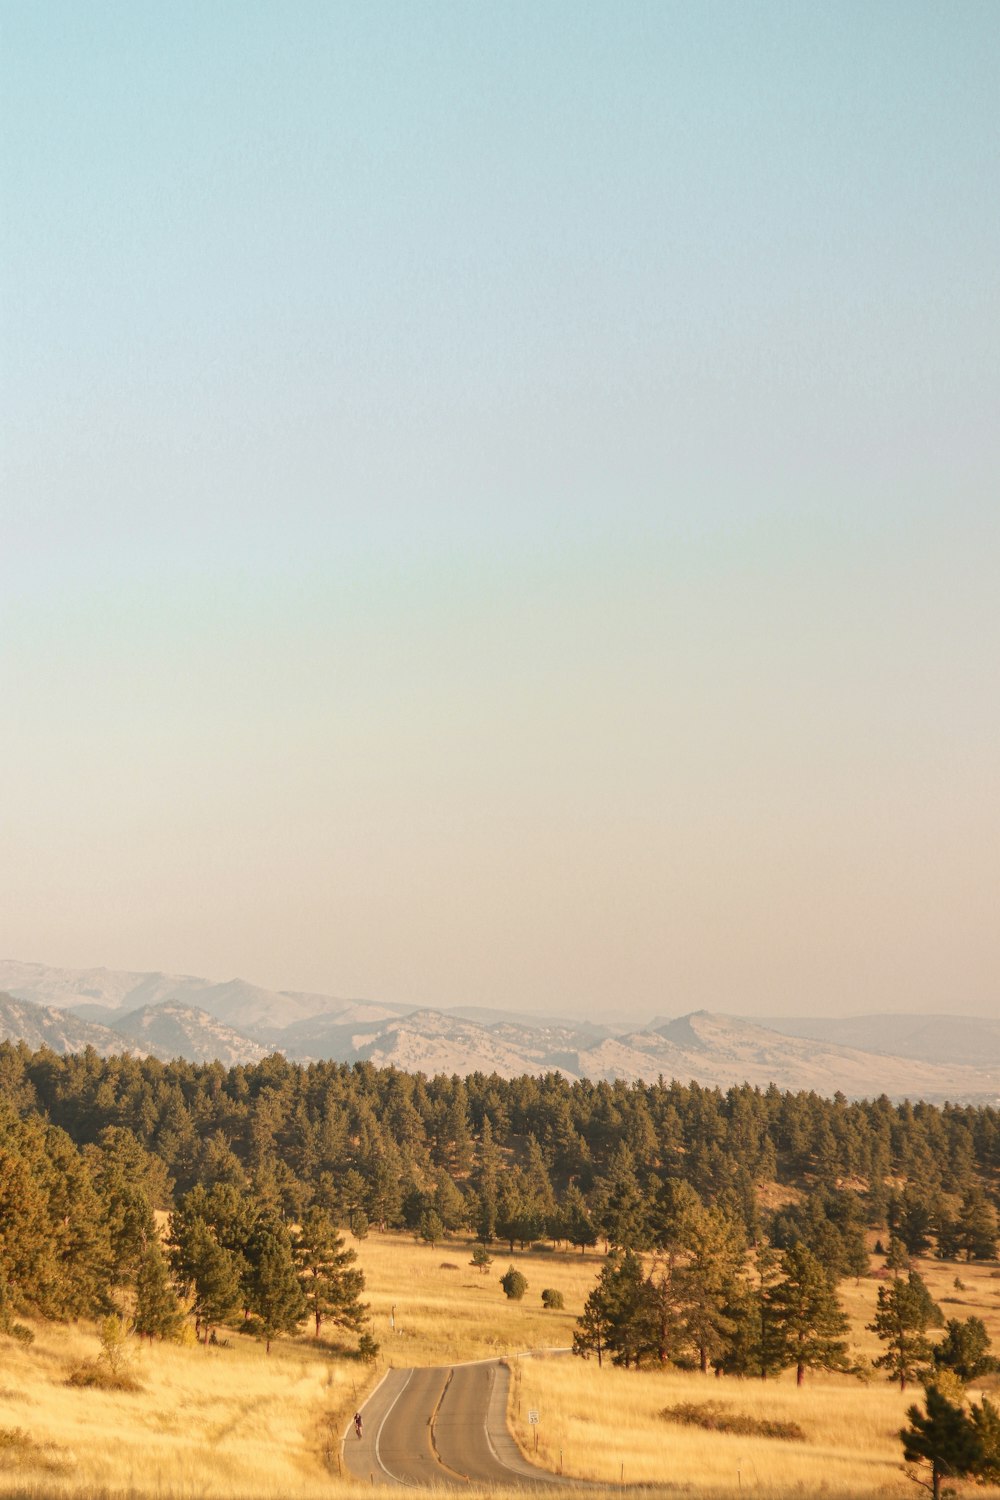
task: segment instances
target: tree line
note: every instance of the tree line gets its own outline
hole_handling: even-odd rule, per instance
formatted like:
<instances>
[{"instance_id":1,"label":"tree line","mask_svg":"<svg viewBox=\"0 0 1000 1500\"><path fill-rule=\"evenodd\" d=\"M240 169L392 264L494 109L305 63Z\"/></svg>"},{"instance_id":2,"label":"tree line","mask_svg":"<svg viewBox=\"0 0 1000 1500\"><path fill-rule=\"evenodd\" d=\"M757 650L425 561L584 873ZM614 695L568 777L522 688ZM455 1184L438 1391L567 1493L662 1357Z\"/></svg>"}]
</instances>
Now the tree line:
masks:
<instances>
[{"instance_id":1,"label":"tree line","mask_svg":"<svg viewBox=\"0 0 1000 1500\"><path fill-rule=\"evenodd\" d=\"M177 1198L164 1237L157 1228L153 1205L170 1197L170 1185L163 1162L148 1152L127 1127L105 1126L96 1141L79 1148L66 1132L32 1111L19 1113L9 1098L0 1097L0 1332L16 1332L19 1312L61 1320L126 1311L138 1336L167 1338L178 1332L189 1310L194 1316L196 1333L209 1340L216 1324L236 1318L243 1328L267 1340L296 1331L308 1316L318 1338L324 1324L357 1335L363 1356L375 1352L362 1301L363 1277L331 1216L321 1207L310 1208L295 1229L249 1188L220 1183L207 1190L199 1184Z\"/></svg>"},{"instance_id":2,"label":"tree line","mask_svg":"<svg viewBox=\"0 0 1000 1500\"><path fill-rule=\"evenodd\" d=\"M775 1355L749 1332L762 1319L788 1355L790 1274L809 1280L814 1262L831 1281L867 1270L866 1234L874 1226L896 1254L989 1259L996 1255L1000 1117L993 1108L864 1101L742 1086L723 1091L661 1080L651 1084L570 1082L558 1073L509 1079L479 1073L428 1078L363 1063L293 1064L277 1054L249 1067L53 1052L0 1043L0 1151L0 1292L56 1317L93 1311L125 1281L134 1293L161 1276L141 1259L158 1253L149 1226L153 1208L171 1212L168 1278L192 1302L200 1333L235 1313L270 1335L309 1313L318 1329L328 1317L318 1286L340 1230L408 1229L430 1242L457 1231L514 1248L545 1239L585 1249L601 1244L618 1252L617 1275L634 1264L625 1255L652 1252L661 1259L658 1348L696 1348L698 1363L770 1368ZM722 1266L758 1248L759 1286L725 1275L709 1306L693 1304L693 1256ZM648 1309L628 1336L641 1359L651 1346ZM766 1183L783 1187L767 1211L759 1188ZM771 1286L766 1255L777 1257Z\"/></svg>"},{"instance_id":3,"label":"tree line","mask_svg":"<svg viewBox=\"0 0 1000 1500\"><path fill-rule=\"evenodd\" d=\"M434 1214L445 1232L461 1228L514 1245L544 1238L645 1248L654 1244L663 1227L665 1197L679 1180L741 1222L751 1244L765 1231L780 1245L803 1238L819 1256L849 1255L857 1224L886 1228L915 1255L932 1246L946 1255L988 1259L995 1251L997 1182L1000 1177L1000 1111L986 1107L860 1101L742 1086L723 1091L662 1080L652 1084L570 1082L558 1073L510 1079L479 1073L428 1078L363 1063L294 1064L276 1054L255 1065L234 1067L81 1053L66 1056L0 1043L0 1096L60 1127L81 1147L95 1143L107 1128L127 1129L163 1170L150 1184L158 1207L171 1207L172 1195L222 1183L248 1188L284 1218L299 1221L310 1206L322 1207L344 1225L418 1229L424 1215ZM774 1180L804 1189L804 1197L766 1218L756 1188Z\"/></svg>"}]
</instances>

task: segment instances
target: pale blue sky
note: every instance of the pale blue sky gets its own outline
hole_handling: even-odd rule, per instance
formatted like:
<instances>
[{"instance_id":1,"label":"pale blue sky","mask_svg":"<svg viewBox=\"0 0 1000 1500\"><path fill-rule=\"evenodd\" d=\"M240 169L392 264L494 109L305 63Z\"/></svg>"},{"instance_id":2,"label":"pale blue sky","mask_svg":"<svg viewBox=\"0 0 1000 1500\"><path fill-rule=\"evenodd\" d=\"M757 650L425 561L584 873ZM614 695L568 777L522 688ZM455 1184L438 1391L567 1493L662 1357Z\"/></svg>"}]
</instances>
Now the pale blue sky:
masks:
<instances>
[{"instance_id":1,"label":"pale blue sky","mask_svg":"<svg viewBox=\"0 0 1000 1500\"><path fill-rule=\"evenodd\" d=\"M1000 8L993 4L23 4L0 0L0 218L3 408L0 556L0 951L41 962L177 969L405 1001L497 1004L594 1015L711 1008L769 1012L1000 1007L999 611Z\"/></svg>"}]
</instances>

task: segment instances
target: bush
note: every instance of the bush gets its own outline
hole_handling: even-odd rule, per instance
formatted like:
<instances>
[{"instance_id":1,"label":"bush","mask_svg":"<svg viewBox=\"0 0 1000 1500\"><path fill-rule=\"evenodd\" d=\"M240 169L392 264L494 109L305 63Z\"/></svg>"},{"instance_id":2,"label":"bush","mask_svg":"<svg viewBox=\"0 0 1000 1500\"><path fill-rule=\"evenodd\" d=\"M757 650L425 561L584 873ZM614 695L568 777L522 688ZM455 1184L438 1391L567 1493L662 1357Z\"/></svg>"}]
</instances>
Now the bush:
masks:
<instances>
[{"instance_id":1,"label":"bush","mask_svg":"<svg viewBox=\"0 0 1000 1500\"><path fill-rule=\"evenodd\" d=\"M500 1279L500 1283L509 1300L521 1300L528 1288L528 1282L521 1272L510 1266L507 1272Z\"/></svg>"},{"instance_id":2,"label":"bush","mask_svg":"<svg viewBox=\"0 0 1000 1500\"><path fill-rule=\"evenodd\" d=\"M806 1434L797 1422L756 1418L749 1414L729 1410L721 1402L707 1401L702 1403L683 1403L663 1409L661 1415L665 1420L683 1425L695 1426L705 1430L745 1436L757 1436L791 1440L803 1440Z\"/></svg>"},{"instance_id":3,"label":"bush","mask_svg":"<svg viewBox=\"0 0 1000 1500\"><path fill-rule=\"evenodd\" d=\"M143 1389L140 1383L128 1369L115 1370L106 1364L94 1361L81 1363L71 1371L66 1383L72 1387L102 1390L112 1392L134 1393Z\"/></svg>"},{"instance_id":4,"label":"bush","mask_svg":"<svg viewBox=\"0 0 1000 1500\"><path fill-rule=\"evenodd\" d=\"M6 1331L10 1337L19 1343L25 1346L30 1346L35 1341L35 1335L33 1331L25 1325L18 1322L12 1322Z\"/></svg>"},{"instance_id":5,"label":"bush","mask_svg":"<svg viewBox=\"0 0 1000 1500\"><path fill-rule=\"evenodd\" d=\"M459 1270L460 1268L456 1263L448 1262L441 1262L438 1269L447 1270Z\"/></svg>"},{"instance_id":6,"label":"bush","mask_svg":"<svg viewBox=\"0 0 1000 1500\"><path fill-rule=\"evenodd\" d=\"M541 1298L543 1306L548 1309L562 1309L564 1306L564 1300L563 1293L557 1289L547 1288L541 1292Z\"/></svg>"}]
</instances>

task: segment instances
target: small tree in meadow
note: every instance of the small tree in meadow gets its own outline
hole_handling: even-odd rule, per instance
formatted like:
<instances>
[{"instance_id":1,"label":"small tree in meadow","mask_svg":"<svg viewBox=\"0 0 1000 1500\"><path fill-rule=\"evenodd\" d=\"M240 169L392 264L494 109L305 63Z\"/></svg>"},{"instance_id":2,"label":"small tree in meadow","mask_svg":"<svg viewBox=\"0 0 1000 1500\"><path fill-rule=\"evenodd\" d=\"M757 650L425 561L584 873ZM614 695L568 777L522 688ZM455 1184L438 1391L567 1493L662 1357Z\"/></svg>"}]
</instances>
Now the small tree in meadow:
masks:
<instances>
[{"instance_id":1,"label":"small tree in meadow","mask_svg":"<svg viewBox=\"0 0 1000 1500\"><path fill-rule=\"evenodd\" d=\"M932 1492L933 1500L940 1500L942 1478L957 1478L976 1473L982 1461L982 1444L975 1424L961 1406L948 1400L933 1384L926 1390L926 1412L917 1405L910 1406L907 1413L909 1426L900 1430L906 1463L916 1465L931 1465L930 1482L921 1480Z\"/></svg>"},{"instance_id":2,"label":"small tree in meadow","mask_svg":"<svg viewBox=\"0 0 1000 1500\"><path fill-rule=\"evenodd\" d=\"M876 1366L885 1369L890 1380L898 1379L902 1392L908 1383L918 1378L932 1356L932 1348L926 1332L931 1325L940 1326L944 1320L919 1272L911 1271L906 1280L896 1279L890 1285L879 1288L875 1318L868 1326L883 1342L885 1350L875 1361Z\"/></svg>"},{"instance_id":3,"label":"small tree in meadow","mask_svg":"<svg viewBox=\"0 0 1000 1500\"><path fill-rule=\"evenodd\" d=\"M484 1244L476 1244L471 1257L470 1264L480 1270L483 1275L487 1274L493 1263L493 1258Z\"/></svg>"},{"instance_id":4,"label":"small tree in meadow","mask_svg":"<svg viewBox=\"0 0 1000 1500\"><path fill-rule=\"evenodd\" d=\"M443 1238L445 1230L444 1224L439 1214L434 1209L430 1208L422 1212L418 1227L418 1237L426 1243L433 1247Z\"/></svg>"},{"instance_id":5,"label":"small tree in meadow","mask_svg":"<svg viewBox=\"0 0 1000 1500\"><path fill-rule=\"evenodd\" d=\"M113 1315L109 1315L102 1319L99 1330L100 1352L98 1358L116 1377L124 1370L129 1361L128 1341L134 1326L124 1318Z\"/></svg>"}]
</instances>

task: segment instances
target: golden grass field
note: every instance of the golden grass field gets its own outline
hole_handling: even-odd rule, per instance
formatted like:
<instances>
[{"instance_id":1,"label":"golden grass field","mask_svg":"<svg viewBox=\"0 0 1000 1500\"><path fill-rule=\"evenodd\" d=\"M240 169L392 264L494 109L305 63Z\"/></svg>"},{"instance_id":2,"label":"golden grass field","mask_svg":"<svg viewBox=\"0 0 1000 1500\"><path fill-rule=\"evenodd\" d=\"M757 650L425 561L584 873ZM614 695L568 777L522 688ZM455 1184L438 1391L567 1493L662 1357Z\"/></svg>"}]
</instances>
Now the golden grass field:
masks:
<instances>
[{"instance_id":1,"label":"golden grass field","mask_svg":"<svg viewBox=\"0 0 1000 1500\"><path fill-rule=\"evenodd\" d=\"M370 1237L355 1246L368 1283L366 1292L382 1354L376 1368L337 1356L307 1336L276 1344L269 1359L260 1344L231 1334L228 1347L134 1346L133 1368L143 1386L135 1395L67 1387L70 1368L97 1355L98 1341L93 1327L32 1324L37 1340L31 1348L0 1340L0 1495L10 1500L310 1500L340 1500L358 1487L338 1477L338 1438L352 1409L390 1364L428 1364L500 1354L512 1356L511 1421L526 1452L534 1445L526 1411L540 1409L538 1460L569 1475L607 1481L609 1490L624 1481L711 1500L745 1494L771 1500L814 1495L840 1500L918 1493L902 1473L896 1433L908 1401L880 1377L867 1387L854 1379L813 1377L800 1392L789 1377L766 1385L679 1373L627 1372L569 1358L519 1359L520 1350L569 1345L575 1320L602 1262L594 1253L519 1253L512 1258L530 1284L523 1303L508 1303L498 1283L512 1257L498 1250L488 1276L468 1265L471 1246L454 1240L431 1248L396 1234ZM658 1415L664 1406L701 1399L722 1401L742 1412L795 1419L806 1432L805 1442L739 1438L666 1424ZM947 1316L983 1315L1000 1348L1000 1281L984 1269L928 1264L921 1267ZM840 1289L853 1319L855 1348L871 1356L878 1343L862 1329L875 1304L875 1281ZM539 1293L550 1286L564 1292L565 1312L543 1311ZM967 1290L952 1287L957 1270ZM25 1440L3 1440L17 1429Z\"/></svg>"},{"instance_id":2,"label":"golden grass field","mask_svg":"<svg viewBox=\"0 0 1000 1500\"><path fill-rule=\"evenodd\" d=\"M919 1492L902 1471L898 1434L908 1406L922 1395L919 1387L903 1394L878 1371L867 1386L854 1377L810 1375L802 1389L796 1389L793 1371L766 1383L675 1372L598 1369L594 1359L517 1360L511 1394L510 1422L524 1453L532 1457L537 1432L537 1461L566 1474L600 1480L670 1484L680 1493L716 1500L745 1493L769 1500L816 1496L837 1500L914 1495ZM928 1260L919 1267L946 1317L983 1316L995 1346L1000 1350L1000 1280L990 1275L997 1267L943 1265ZM728 1435L668 1423L659 1415L666 1406L699 1401L716 1401L742 1415L797 1422L807 1436L803 1442ZM878 1282L841 1283L841 1298L852 1320L851 1343L855 1353L872 1360L880 1351L879 1340L864 1327L874 1314ZM1000 1496L999 1490L967 1485L970 1494ZM529 1426L526 1414L534 1407L540 1415L536 1429ZM996 1397L996 1376L981 1384ZM956 1274L966 1289L954 1288Z\"/></svg>"}]
</instances>

